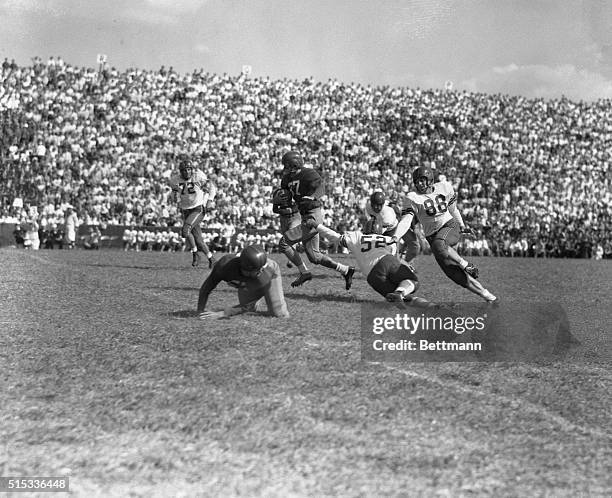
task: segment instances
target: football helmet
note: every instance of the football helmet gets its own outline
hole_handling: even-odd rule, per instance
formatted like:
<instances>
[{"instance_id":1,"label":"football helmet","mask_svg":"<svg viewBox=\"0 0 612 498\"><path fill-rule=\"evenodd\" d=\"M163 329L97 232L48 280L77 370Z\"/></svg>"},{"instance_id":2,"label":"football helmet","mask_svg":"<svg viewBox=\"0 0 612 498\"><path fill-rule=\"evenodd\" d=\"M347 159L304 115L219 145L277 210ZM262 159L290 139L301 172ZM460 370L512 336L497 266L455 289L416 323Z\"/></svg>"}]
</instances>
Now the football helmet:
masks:
<instances>
[{"instance_id":1,"label":"football helmet","mask_svg":"<svg viewBox=\"0 0 612 498\"><path fill-rule=\"evenodd\" d=\"M294 151L289 151L284 154L281 159L284 169L284 171L288 172L299 171L304 165L304 161L302 157L298 152Z\"/></svg>"},{"instance_id":2,"label":"football helmet","mask_svg":"<svg viewBox=\"0 0 612 498\"><path fill-rule=\"evenodd\" d=\"M429 188L434 182L434 174L432 170L427 166L420 166L413 171L412 177L414 186L418 193L423 194L427 193Z\"/></svg>"},{"instance_id":3,"label":"football helmet","mask_svg":"<svg viewBox=\"0 0 612 498\"><path fill-rule=\"evenodd\" d=\"M184 180L186 180L190 178L193 172L194 168L192 162L189 158L181 158L179 162L179 169L181 176Z\"/></svg>"},{"instance_id":4,"label":"football helmet","mask_svg":"<svg viewBox=\"0 0 612 498\"><path fill-rule=\"evenodd\" d=\"M245 276L254 277L258 275L266 263L267 261L267 256L263 248L259 245L251 245L246 247L241 253L239 257L241 270Z\"/></svg>"},{"instance_id":5,"label":"football helmet","mask_svg":"<svg viewBox=\"0 0 612 498\"><path fill-rule=\"evenodd\" d=\"M373 193L370 197L370 203L372 210L376 213L380 213L385 203L386 199L384 193L379 191Z\"/></svg>"}]
</instances>

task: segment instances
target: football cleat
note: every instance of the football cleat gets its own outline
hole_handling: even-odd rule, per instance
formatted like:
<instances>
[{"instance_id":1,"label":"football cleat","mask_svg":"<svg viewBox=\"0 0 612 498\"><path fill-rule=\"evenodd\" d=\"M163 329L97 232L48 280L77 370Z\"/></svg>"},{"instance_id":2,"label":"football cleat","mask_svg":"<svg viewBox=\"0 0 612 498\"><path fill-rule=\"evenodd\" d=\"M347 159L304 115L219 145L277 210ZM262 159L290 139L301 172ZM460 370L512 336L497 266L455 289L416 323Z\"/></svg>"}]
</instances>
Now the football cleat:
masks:
<instances>
[{"instance_id":1,"label":"football cleat","mask_svg":"<svg viewBox=\"0 0 612 498\"><path fill-rule=\"evenodd\" d=\"M194 252L192 253L193 257L192 262L192 266L195 267L199 266L199 265L201 261L201 257L198 252Z\"/></svg>"},{"instance_id":2,"label":"football cleat","mask_svg":"<svg viewBox=\"0 0 612 498\"><path fill-rule=\"evenodd\" d=\"M302 285L308 281L312 280L312 273L310 272L306 272L304 273L300 273L300 274L296 280L291 283L292 288L293 287L298 287Z\"/></svg>"},{"instance_id":3,"label":"football cleat","mask_svg":"<svg viewBox=\"0 0 612 498\"><path fill-rule=\"evenodd\" d=\"M347 291L351 288L355 271L355 267L349 267L348 271L347 272L344 276L345 282L345 287Z\"/></svg>"},{"instance_id":4,"label":"football cleat","mask_svg":"<svg viewBox=\"0 0 612 498\"><path fill-rule=\"evenodd\" d=\"M404 293L400 291L396 290L386 295L385 298L388 302L403 302L404 300Z\"/></svg>"},{"instance_id":5,"label":"football cleat","mask_svg":"<svg viewBox=\"0 0 612 498\"><path fill-rule=\"evenodd\" d=\"M472 263L468 263L468 266L465 267L464 271L470 276L475 279L478 279L479 275L479 271L477 267Z\"/></svg>"}]
</instances>

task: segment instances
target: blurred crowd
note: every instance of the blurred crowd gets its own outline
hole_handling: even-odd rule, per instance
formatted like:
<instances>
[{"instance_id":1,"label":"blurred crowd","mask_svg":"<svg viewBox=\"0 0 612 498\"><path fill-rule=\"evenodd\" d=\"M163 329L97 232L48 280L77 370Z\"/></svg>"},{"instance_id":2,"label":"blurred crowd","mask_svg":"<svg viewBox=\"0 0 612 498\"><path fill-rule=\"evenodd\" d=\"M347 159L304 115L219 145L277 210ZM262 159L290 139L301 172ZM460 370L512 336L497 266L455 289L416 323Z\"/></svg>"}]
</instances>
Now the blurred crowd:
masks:
<instances>
[{"instance_id":1,"label":"blurred crowd","mask_svg":"<svg viewBox=\"0 0 612 498\"><path fill-rule=\"evenodd\" d=\"M529 100L522 97L412 88L376 87L336 81L288 80L212 74L199 70L180 75L170 67L154 70L74 67L55 56L46 61L36 58L25 68L5 59L0 72L0 221L36 222L41 230L51 231L65 221L67 207L73 207L82 223L89 225L117 225L166 228L181 225L180 214L167 183L178 154L190 154L217 187L217 198L208 207L203 226L218 225L218 239L234 240L221 232L250 233L252 229L277 229L278 221L271 210L270 193L280 180L273 174L280 166L280 157L289 147L301 151L312 166L319 168L327 181L326 224L339 229L354 229L361 223L366 199L375 190L383 190L391 200L398 200L411 186L411 172L417 165L428 164L457 188L463 218L478 232L475 241L465 241L463 249L471 253L521 256L612 257L612 187L609 172L612 150L612 104L609 99L588 103L565 100ZM17 198L24 200L23 206L13 202Z\"/></svg>"}]
</instances>

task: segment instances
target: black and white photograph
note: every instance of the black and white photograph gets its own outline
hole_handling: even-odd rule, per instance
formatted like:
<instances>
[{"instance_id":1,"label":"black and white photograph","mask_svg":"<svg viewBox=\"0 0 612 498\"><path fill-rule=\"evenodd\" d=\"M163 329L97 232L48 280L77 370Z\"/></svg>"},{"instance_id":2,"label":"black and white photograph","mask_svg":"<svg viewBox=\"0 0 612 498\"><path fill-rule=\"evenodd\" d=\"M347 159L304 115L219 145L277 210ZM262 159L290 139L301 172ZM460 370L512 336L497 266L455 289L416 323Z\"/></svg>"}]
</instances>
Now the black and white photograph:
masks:
<instances>
[{"instance_id":1,"label":"black and white photograph","mask_svg":"<svg viewBox=\"0 0 612 498\"><path fill-rule=\"evenodd\" d=\"M601 0L109 0L0 0L0 494L8 496L148 497L611 497L612 485L612 3Z\"/></svg>"}]
</instances>

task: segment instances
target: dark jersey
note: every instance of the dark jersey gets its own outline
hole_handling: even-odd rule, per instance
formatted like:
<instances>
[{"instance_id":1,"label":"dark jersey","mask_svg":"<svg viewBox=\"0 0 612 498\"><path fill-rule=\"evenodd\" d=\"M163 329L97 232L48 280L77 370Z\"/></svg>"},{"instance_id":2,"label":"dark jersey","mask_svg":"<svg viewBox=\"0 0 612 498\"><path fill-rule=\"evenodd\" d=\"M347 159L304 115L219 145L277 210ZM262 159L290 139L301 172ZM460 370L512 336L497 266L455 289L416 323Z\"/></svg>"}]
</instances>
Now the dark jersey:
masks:
<instances>
[{"instance_id":1,"label":"dark jersey","mask_svg":"<svg viewBox=\"0 0 612 498\"><path fill-rule=\"evenodd\" d=\"M231 286L237 288L248 288L253 291L260 289L264 289L269 286L274 274L273 270L266 265L257 277L248 277L243 275L240 270L240 260L239 256L229 254L222 257L214 266L210 274L203 284L200 290L200 306L203 311L209 295L221 281L225 281Z\"/></svg>"},{"instance_id":2,"label":"dark jersey","mask_svg":"<svg viewBox=\"0 0 612 498\"><path fill-rule=\"evenodd\" d=\"M317 171L311 168L302 168L300 171L283 176L281 183L281 187L289 189L292 193L293 199L297 203L299 210L302 214L322 206L320 199L325 193L325 189L322 177Z\"/></svg>"}]
</instances>

